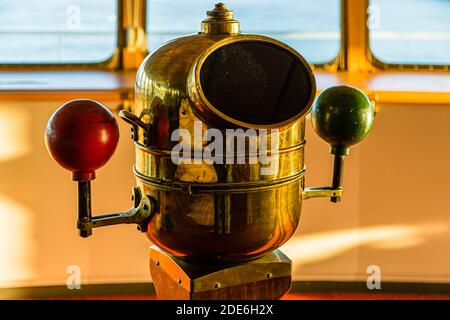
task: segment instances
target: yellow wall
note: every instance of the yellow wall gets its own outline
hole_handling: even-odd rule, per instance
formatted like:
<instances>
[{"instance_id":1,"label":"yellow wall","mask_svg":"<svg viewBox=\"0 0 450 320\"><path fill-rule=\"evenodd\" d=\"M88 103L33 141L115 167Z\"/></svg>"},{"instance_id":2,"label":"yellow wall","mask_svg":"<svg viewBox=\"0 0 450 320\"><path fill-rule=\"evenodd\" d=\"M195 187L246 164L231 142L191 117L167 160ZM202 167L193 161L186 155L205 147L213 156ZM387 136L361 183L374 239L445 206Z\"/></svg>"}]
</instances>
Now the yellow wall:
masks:
<instances>
[{"instance_id":1,"label":"yellow wall","mask_svg":"<svg viewBox=\"0 0 450 320\"><path fill-rule=\"evenodd\" d=\"M283 249L295 262L295 279L347 280L366 279L366 270L369 265L381 266L382 280L450 282L450 124L450 105L381 105L372 134L361 145L352 149L345 168L345 194L341 204L333 204L324 199L312 199L305 202L297 235ZM75 227L76 213L76 184L70 180L70 174L53 163L46 152L43 140L44 127L50 115L58 106L59 102L24 100L0 104L0 287L65 284L68 265L80 265L83 283L130 282L149 281L147 249L149 242L133 225L118 226L94 230L94 235L87 239L79 238ZM129 127L121 122L121 142L111 162L99 172L93 186L93 209L96 214L128 209L131 205L132 170L134 151L129 135ZM328 153L328 146L316 137L308 121L307 134L307 186L329 184L331 173L331 158Z\"/></svg>"}]
</instances>

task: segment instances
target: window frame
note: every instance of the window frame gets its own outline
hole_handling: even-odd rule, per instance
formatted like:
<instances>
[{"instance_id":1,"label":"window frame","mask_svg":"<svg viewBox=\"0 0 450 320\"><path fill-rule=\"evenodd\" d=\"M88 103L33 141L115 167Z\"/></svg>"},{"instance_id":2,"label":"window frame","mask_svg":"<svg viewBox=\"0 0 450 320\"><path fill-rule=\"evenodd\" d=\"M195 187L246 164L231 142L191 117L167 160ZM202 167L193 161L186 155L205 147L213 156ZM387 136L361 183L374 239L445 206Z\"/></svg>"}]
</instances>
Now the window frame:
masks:
<instances>
[{"instance_id":1,"label":"window frame","mask_svg":"<svg viewBox=\"0 0 450 320\"><path fill-rule=\"evenodd\" d=\"M346 62L347 40L347 5L346 0L340 0L339 12L340 16L340 30L339 28L340 36L340 45L339 50L335 58L328 62L323 63L319 64L311 64L313 70L319 70L331 72L345 70L346 68Z\"/></svg>"},{"instance_id":2,"label":"window frame","mask_svg":"<svg viewBox=\"0 0 450 320\"><path fill-rule=\"evenodd\" d=\"M371 47L370 42L370 35L371 33L366 22L364 30L366 41L366 56L367 60L371 65L380 70L393 70L400 71L398 70L415 71L448 71L450 66L449 64L445 65L427 64L412 64L404 63L406 64L393 63L385 62L374 54ZM369 10L370 0L363 0L365 4L365 21L367 22L369 18Z\"/></svg>"},{"instance_id":3,"label":"window frame","mask_svg":"<svg viewBox=\"0 0 450 320\"><path fill-rule=\"evenodd\" d=\"M115 0L117 5L117 18L116 31L117 39L116 46L111 56L104 61L89 63L24 63L0 64L0 70L5 70L9 71L14 70L91 70L115 70L120 68L122 63L122 50L125 42L124 23L123 15L124 6L124 2L130 0Z\"/></svg>"}]
</instances>

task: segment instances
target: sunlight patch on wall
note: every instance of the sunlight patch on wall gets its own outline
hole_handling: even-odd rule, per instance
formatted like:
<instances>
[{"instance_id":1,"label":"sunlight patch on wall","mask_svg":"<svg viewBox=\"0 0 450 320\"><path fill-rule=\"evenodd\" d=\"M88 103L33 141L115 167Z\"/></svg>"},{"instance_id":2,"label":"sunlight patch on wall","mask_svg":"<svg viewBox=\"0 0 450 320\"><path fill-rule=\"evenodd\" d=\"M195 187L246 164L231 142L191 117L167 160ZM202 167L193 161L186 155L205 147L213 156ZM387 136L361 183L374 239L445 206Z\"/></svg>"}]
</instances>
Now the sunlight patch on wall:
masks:
<instances>
[{"instance_id":1,"label":"sunlight patch on wall","mask_svg":"<svg viewBox=\"0 0 450 320\"><path fill-rule=\"evenodd\" d=\"M33 256L35 253L34 242L31 235L33 223L32 212L19 204L1 195L0 196L0 287L9 287L21 282L34 276L32 268Z\"/></svg>"},{"instance_id":2,"label":"sunlight patch on wall","mask_svg":"<svg viewBox=\"0 0 450 320\"><path fill-rule=\"evenodd\" d=\"M29 139L29 134L31 126L31 121L30 114L20 109L14 108L10 106L8 107L2 106L0 109L0 162L13 160L27 154L31 151L31 147Z\"/></svg>"},{"instance_id":3,"label":"sunlight patch on wall","mask_svg":"<svg viewBox=\"0 0 450 320\"><path fill-rule=\"evenodd\" d=\"M384 225L372 227L355 228L294 237L281 248L293 261L295 268L305 265L317 263L336 257L358 247L368 246L382 250L398 250L417 246L426 242L429 237L438 235L447 232L449 228L448 223L439 222L434 223L407 225Z\"/></svg>"}]
</instances>

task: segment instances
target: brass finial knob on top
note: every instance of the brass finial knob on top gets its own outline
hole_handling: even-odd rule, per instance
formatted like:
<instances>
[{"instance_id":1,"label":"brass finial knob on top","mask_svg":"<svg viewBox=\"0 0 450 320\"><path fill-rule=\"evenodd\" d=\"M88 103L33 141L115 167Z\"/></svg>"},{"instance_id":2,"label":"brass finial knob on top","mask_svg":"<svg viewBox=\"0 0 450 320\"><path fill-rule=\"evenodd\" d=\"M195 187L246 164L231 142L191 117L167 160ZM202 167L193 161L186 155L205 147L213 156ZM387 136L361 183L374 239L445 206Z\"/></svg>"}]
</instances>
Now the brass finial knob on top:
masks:
<instances>
[{"instance_id":1,"label":"brass finial knob on top","mask_svg":"<svg viewBox=\"0 0 450 320\"><path fill-rule=\"evenodd\" d=\"M221 3L217 3L216 5L215 3L215 8L213 10L207 11L208 20L232 20L234 15L233 11L228 10L225 4Z\"/></svg>"},{"instance_id":2,"label":"brass finial knob on top","mask_svg":"<svg viewBox=\"0 0 450 320\"><path fill-rule=\"evenodd\" d=\"M201 33L206 34L226 34L230 35L239 34L240 30L239 22L234 19L234 15L233 11L227 9L226 5L222 3L216 3L214 9L207 12L207 19L203 20L201 24Z\"/></svg>"}]
</instances>

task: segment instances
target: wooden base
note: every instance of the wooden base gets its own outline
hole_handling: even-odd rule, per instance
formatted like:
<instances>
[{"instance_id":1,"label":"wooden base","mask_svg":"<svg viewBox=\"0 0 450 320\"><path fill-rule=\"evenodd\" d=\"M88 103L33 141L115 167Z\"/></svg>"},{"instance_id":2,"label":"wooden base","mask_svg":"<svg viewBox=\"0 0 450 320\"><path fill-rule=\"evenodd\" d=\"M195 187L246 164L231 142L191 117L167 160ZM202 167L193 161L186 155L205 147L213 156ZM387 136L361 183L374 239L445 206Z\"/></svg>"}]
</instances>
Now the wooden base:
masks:
<instances>
[{"instance_id":1,"label":"wooden base","mask_svg":"<svg viewBox=\"0 0 450 320\"><path fill-rule=\"evenodd\" d=\"M174 257L154 246L150 246L150 270L158 298L164 300L254 300L268 300L281 298L291 287L291 262L280 250L276 250L258 259L238 264L217 265L213 266L190 263Z\"/></svg>"}]
</instances>

